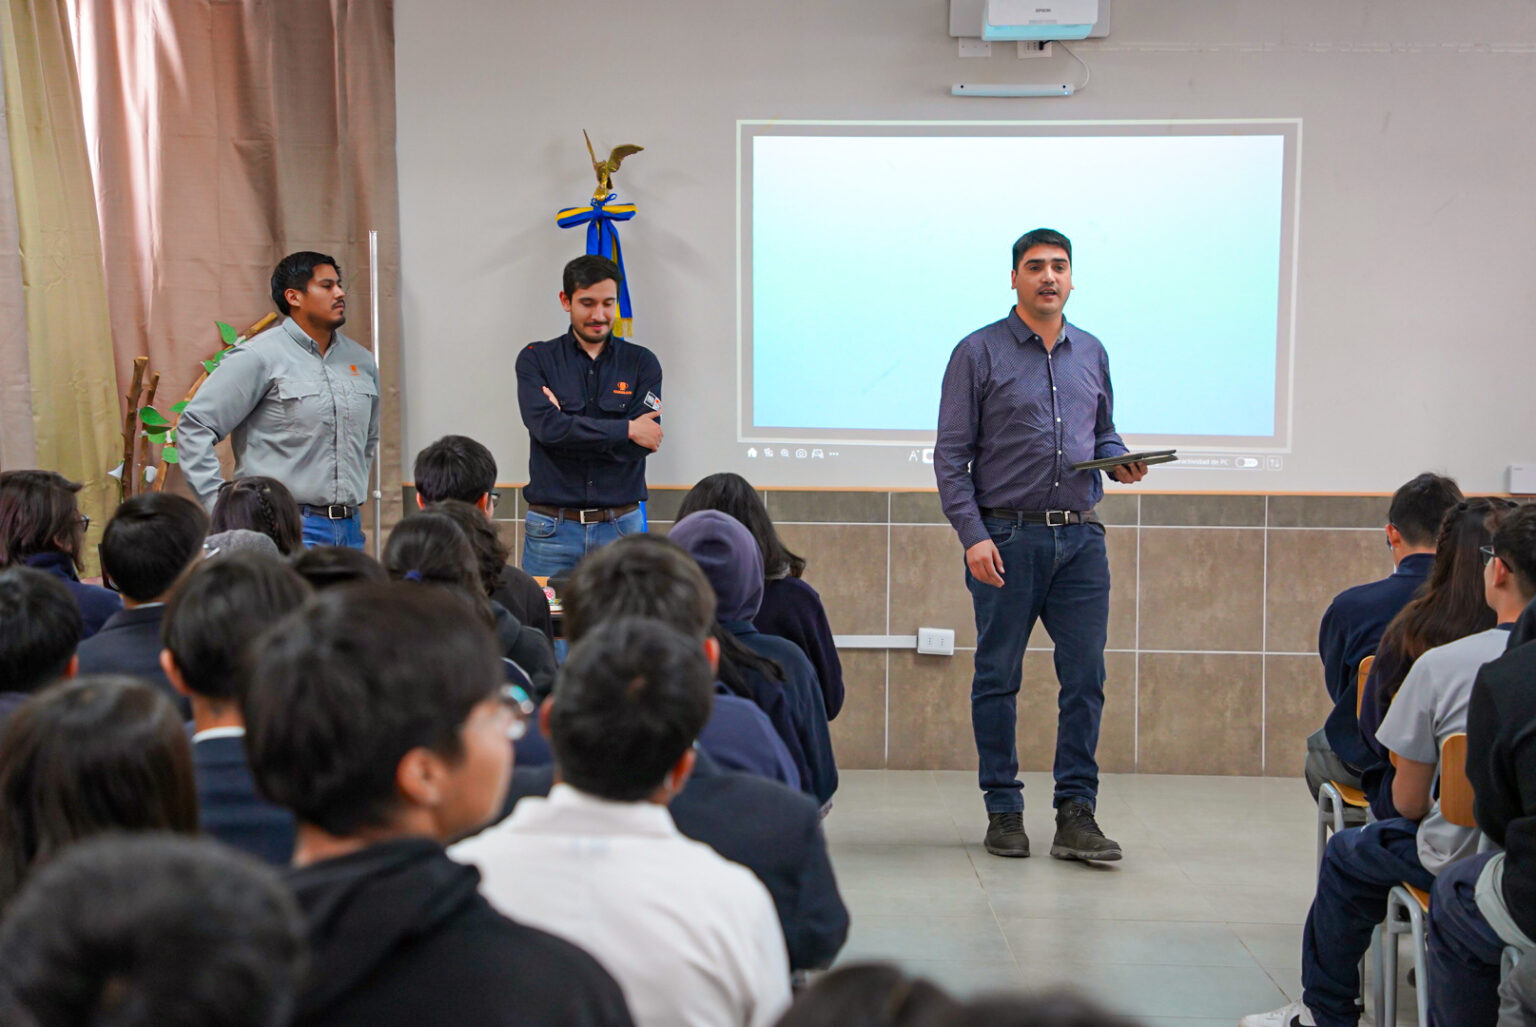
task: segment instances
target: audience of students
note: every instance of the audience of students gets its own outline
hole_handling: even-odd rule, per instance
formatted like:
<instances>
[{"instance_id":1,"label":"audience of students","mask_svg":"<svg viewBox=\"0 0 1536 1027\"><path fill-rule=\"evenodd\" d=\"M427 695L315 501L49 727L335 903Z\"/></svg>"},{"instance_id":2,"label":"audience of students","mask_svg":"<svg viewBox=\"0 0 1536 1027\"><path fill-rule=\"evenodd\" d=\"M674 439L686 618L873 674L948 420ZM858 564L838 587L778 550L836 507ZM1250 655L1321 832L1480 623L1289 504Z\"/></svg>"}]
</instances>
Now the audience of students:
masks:
<instances>
[{"instance_id":1,"label":"audience of students","mask_svg":"<svg viewBox=\"0 0 1536 1027\"><path fill-rule=\"evenodd\" d=\"M211 515L211 532L219 533L234 529L252 530L270 537L284 556L292 556L303 549L303 514L293 495L281 481L267 476L248 476L221 483Z\"/></svg>"},{"instance_id":2,"label":"audience of students","mask_svg":"<svg viewBox=\"0 0 1536 1027\"><path fill-rule=\"evenodd\" d=\"M1383 579L1349 588L1334 597L1320 622L1318 647L1328 694L1334 705L1323 727L1308 737L1304 775L1314 800L1322 783L1329 780L1360 788L1362 767L1373 759L1360 736L1357 713L1358 669L1365 658L1376 653L1385 628L1428 578L1440 526L1447 512L1464 498L1454 480L1426 472L1399 487L1390 502L1385 533L1395 572Z\"/></svg>"},{"instance_id":3,"label":"audience of students","mask_svg":"<svg viewBox=\"0 0 1536 1027\"><path fill-rule=\"evenodd\" d=\"M306 549L292 560L293 569L317 591L343 585L361 583L383 583L389 580L388 574L380 563L364 551L340 546L315 546Z\"/></svg>"},{"instance_id":4,"label":"audience of students","mask_svg":"<svg viewBox=\"0 0 1536 1027\"><path fill-rule=\"evenodd\" d=\"M202 560L209 520L199 503L179 495L151 492L130 498L119 507L107 525L100 548L103 575L122 596L123 609L110 617L95 635L79 644L79 674L119 673L138 677L160 687L175 703L184 717L191 713L186 698L175 690L161 668L161 630L167 597L193 566Z\"/></svg>"},{"instance_id":5,"label":"audience of students","mask_svg":"<svg viewBox=\"0 0 1536 1027\"><path fill-rule=\"evenodd\" d=\"M303 925L289 891L272 871L217 843L164 834L106 837L80 842L37 871L13 901L0 928L0 1024L19 1027L286 1027L292 1011L304 965Z\"/></svg>"},{"instance_id":6,"label":"audience of students","mask_svg":"<svg viewBox=\"0 0 1536 1027\"><path fill-rule=\"evenodd\" d=\"M593 958L567 942L501 916L481 897L478 871L450 860L443 846L488 822L502 804L511 767L518 706L504 697L500 659L491 630L437 590L390 583L330 589L278 623L254 651L243 699L250 762L262 794L293 811L299 824L293 869L287 878L306 917L311 963L293 1024L334 1027L439 1024L519 1025L564 1024L586 1027L632 1023L619 987Z\"/></svg>"},{"instance_id":7,"label":"audience of students","mask_svg":"<svg viewBox=\"0 0 1536 1027\"><path fill-rule=\"evenodd\" d=\"M63 580L79 606L82 618L82 638L90 638L122 605L118 596L107 588L82 582L78 575L83 566L84 536L91 519L79 511L76 498L82 486L50 471L28 469L0 472L0 567L24 565L49 573Z\"/></svg>"},{"instance_id":8,"label":"audience of students","mask_svg":"<svg viewBox=\"0 0 1536 1027\"><path fill-rule=\"evenodd\" d=\"M749 530L760 548L765 578L763 597L752 623L764 634L789 639L807 655L814 669L825 704L827 720L833 720L842 708L845 692L841 664L827 615L818 593L802 577L808 561L788 549L781 540L759 493L740 475L726 471L704 477L685 496L676 516L678 520L701 510L716 509L733 517Z\"/></svg>"},{"instance_id":9,"label":"audience of students","mask_svg":"<svg viewBox=\"0 0 1536 1027\"><path fill-rule=\"evenodd\" d=\"M207 834L269 863L286 866L294 848L293 815L258 796L247 760L241 701L243 689L249 684L243 670L252 645L265 630L306 601L312 591L296 572L272 557L235 554L206 561L174 595L165 616L161 661L165 674L175 688L190 700L193 721L192 750L202 828Z\"/></svg>"},{"instance_id":10,"label":"audience of students","mask_svg":"<svg viewBox=\"0 0 1536 1027\"><path fill-rule=\"evenodd\" d=\"M76 651L82 632L80 608L64 583L54 576L26 567L10 567L0 570L0 724L37 691L61 678L74 677L78 666Z\"/></svg>"},{"instance_id":11,"label":"audience of students","mask_svg":"<svg viewBox=\"0 0 1536 1027\"><path fill-rule=\"evenodd\" d=\"M17 707L0 730L0 909L8 904L34 869L80 839L115 830L197 832L198 824L197 798L187 731L173 704L159 689L135 678L116 676L77 677L44 690Z\"/></svg>"}]
</instances>

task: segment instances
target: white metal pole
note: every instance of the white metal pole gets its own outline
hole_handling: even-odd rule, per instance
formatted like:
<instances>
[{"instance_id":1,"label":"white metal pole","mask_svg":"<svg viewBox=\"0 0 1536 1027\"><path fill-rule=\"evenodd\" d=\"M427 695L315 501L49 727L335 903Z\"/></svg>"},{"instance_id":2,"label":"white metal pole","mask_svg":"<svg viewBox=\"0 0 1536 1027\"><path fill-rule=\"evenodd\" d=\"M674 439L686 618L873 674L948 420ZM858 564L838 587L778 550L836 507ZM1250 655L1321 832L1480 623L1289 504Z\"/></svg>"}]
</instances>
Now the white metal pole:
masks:
<instances>
[{"instance_id":1,"label":"white metal pole","mask_svg":"<svg viewBox=\"0 0 1536 1027\"><path fill-rule=\"evenodd\" d=\"M374 357L379 376L379 400L381 412L381 429L384 397L382 366L382 350L379 332L379 284L378 261L378 230L370 229L368 233L370 292L370 330ZM381 431L380 442L374 458L375 484L373 492L374 518L374 532L373 545L375 558L380 560L382 555L383 440Z\"/></svg>"}]
</instances>

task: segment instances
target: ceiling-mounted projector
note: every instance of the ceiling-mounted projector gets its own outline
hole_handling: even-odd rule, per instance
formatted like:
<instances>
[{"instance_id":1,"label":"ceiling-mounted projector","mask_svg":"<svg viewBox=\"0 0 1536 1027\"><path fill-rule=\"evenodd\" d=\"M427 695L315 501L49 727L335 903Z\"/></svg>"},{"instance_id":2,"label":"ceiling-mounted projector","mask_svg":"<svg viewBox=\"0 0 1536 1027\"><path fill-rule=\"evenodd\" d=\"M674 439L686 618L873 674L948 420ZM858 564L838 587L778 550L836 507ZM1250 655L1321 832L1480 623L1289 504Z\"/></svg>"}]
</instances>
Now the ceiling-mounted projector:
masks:
<instances>
[{"instance_id":1,"label":"ceiling-mounted projector","mask_svg":"<svg viewBox=\"0 0 1536 1027\"><path fill-rule=\"evenodd\" d=\"M950 35L994 41L1051 41L1080 39L1108 34L1108 0L970 0L951 0Z\"/></svg>"}]
</instances>

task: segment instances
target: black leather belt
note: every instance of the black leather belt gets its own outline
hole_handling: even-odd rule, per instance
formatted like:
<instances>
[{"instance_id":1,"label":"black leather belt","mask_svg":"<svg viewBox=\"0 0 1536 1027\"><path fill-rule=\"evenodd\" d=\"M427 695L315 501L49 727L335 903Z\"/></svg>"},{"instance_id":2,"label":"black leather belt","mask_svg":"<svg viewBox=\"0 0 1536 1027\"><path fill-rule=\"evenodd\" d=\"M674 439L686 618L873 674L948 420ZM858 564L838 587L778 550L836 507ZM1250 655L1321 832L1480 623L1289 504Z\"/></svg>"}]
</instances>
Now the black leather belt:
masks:
<instances>
[{"instance_id":1,"label":"black leather belt","mask_svg":"<svg viewBox=\"0 0 1536 1027\"><path fill-rule=\"evenodd\" d=\"M304 504L301 508L302 514L321 517L331 520L345 520L353 518L359 512L359 508L340 504L334 504L322 506L316 506Z\"/></svg>"},{"instance_id":2,"label":"black leather belt","mask_svg":"<svg viewBox=\"0 0 1536 1027\"><path fill-rule=\"evenodd\" d=\"M543 515L560 519L576 521L583 525L613 521L638 509L640 503L634 502L623 506L608 508L563 508L531 503L527 505L529 510Z\"/></svg>"},{"instance_id":3,"label":"black leather belt","mask_svg":"<svg viewBox=\"0 0 1536 1027\"><path fill-rule=\"evenodd\" d=\"M1042 524L1049 526L1062 526L1097 521L1092 510L1084 512L1063 510L1035 511L1021 511L1002 508L980 508L981 516L1011 520L1021 523Z\"/></svg>"}]
</instances>

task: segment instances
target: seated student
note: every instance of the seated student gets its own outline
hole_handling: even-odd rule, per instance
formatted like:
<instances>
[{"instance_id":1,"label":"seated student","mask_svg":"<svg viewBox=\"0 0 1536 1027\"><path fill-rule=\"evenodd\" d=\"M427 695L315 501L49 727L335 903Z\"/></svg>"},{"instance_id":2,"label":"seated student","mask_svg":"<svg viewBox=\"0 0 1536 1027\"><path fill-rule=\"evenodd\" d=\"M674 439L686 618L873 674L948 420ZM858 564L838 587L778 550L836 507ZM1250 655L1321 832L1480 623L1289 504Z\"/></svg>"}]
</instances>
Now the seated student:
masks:
<instances>
[{"instance_id":1,"label":"seated student","mask_svg":"<svg viewBox=\"0 0 1536 1027\"><path fill-rule=\"evenodd\" d=\"M76 506L76 496L82 486L53 472L31 469L0 472L0 567L28 566L61 578L79 606L82 617L82 638L90 638L122 604L116 592L79 581L85 532L91 521Z\"/></svg>"},{"instance_id":2,"label":"seated student","mask_svg":"<svg viewBox=\"0 0 1536 1027\"><path fill-rule=\"evenodd\" d=\"M161 663L173 686L190 700L194 727L192 749L203 830L212 837L274 865L287 865L294 847L294 819L289 811L270 804L257 794L246 757L244 724L240 707L240 690L248 684L242 670L253 642L276 621L304 604L311 591L294 571L275 558L239 554L215 557L202 565L173 596L166 612Z\"/></svg>"},{"instance_id":3,"label":"seated student","mask_svg":"<svg viewBox=\"0 0 1536 1027\"><path fill-rule=\"evenodd\" d=\"M75 654L81 633L81 617L78 605L63 583L54 576L25 567L11 567L0 571L0 724L30 696L56 680L75 676L78 664Z\"/></svg>"},{"instance_id":4,"label":"seated student","mask_svg":"<svg viewBox=\"0 0 1536 1027\"><path fill-rule=\"evenodd\" d=\"M1493 627L1495 618L1484 599L1482 549L1490 541L1493 521L1515 505L1509 501L1481 497L1459 503L1447 513L1437 536L1436 553L1428 581L1387 626L1361 698L1358 750L1336 749L1340 756L1361 768L1362 785L1377 820L1400 816L1393 804L1395 770L1386 747L1377 740L1376 731L1416 659L1427 650Z\"/></svg>"},{"instance_id":5,"label":"seated student","mask_svg":"<svg viewBox=\"0 0 1536 1027\"><path fill-rule=\"evenodd\" d=\"M1480 853L1446 870L1436 881L1429 917L1429 1000L1431 1023L1453 1026L1494 1023L1502 953L1509 944L1521 950L1521 968L1536 961L1536 836L1536 652L1536 604L1528 605L1511 633L1508 649L1481 669L1472 691L1467 718L1467 775L1475 793L1475 817L1480 828L1502 852ZM1497 583L1512 579L1523 594L1536 595L1536 505L1527 505L1505 520L1493 537L1487 574Z\"/></svg>"},{"instance_id":6,"label":"seated student","mask_svg":"<svg viewBox=\"0 0 1536 1027\"><path fill-rule=\"evenodd\" d=\"M106 528L100 549L103 573L121 594L124 608L106 621L97 634L79 645L79 669L82 674L115 673L137 676L161 688L186 717L191 714L186 698L174 689L161 668L161 629L167 596L193 565L202 560L209 519L197 502L178 495L151 492L132 497L119 506Z\"/></svg>"},{"instance_id":7,"label":"seated student","mask_svg":"<svg viewBox=\"0 0 1536 1027\"><path fill-rule=\"evenodd\" d=\"M711 587L696 563L674 543L659 536L643 534L626 536L585 556L567 583L563 595L565 638L573 645L611 618L626 615L652 617L697 638L712 663L719 664L719 642L709 635L714 622L715 599ZM714 707L699 739L700 746L725 768L752 773L800 789L799 775L788 752L763 711L750 700L731 694L717 679Z\"/></svg>"},{"instance_id":8,"label":"seated student","mask_svg":"<svg viewBox=\"0 0 1536 1027\"><path fill-rule=\"evenodd\" d=\"M303 527L302 512L287 487L278 479L262 476L248 476L220 484L212 514L210 532L219 533L234 529L252 530L271 537L283 555L292 556L303 549Z\"/></svg>"},{"instance_id":9,"label":"seated student","mask_svg":"<svg viewBox=\"0 0 1536 1027\"><path fill-rule=\"evenodd\" d=\"M1113 1013L1071 990L1063 989L1032 995L995 995L968 1002L945 1019L932 1023L929 1027L973 1027L978 1024L987 1027L1140 1027L1141 1021Z\"/></svg>"},{"instance_id":10,"label":"seated student","mask_svg":"<svg viewBox=\"0 0 1536 1027\"><path fill-rule=\"evenodd\" d=\"M720 677L729 684L735 676L738 694L747 694L769 713L793 757L798 757L803 788L827 808L836 789L838 776L829 735L824 703L809 660L792 642L760 632L752 622L762 596L763 578L760 548L745 527L725 513L705 509L678 520L667 536L698 562L716 595L716 638L721 641ZM775 706L782 711L782 720L774 715Z\"/></svg>"},{"instance_id":11,"label":"seated student","mask_svg":"<svg viewBox=\"0 0 1536 1027\"><path fill-rule=\"evenodd\" d=\"M243 553L279 559L283 559L283 555L270 536L251 530L237 528L211 534L204 539L204 556L210 558L223 554Z\"/></svg>"},{"instance_id":12,"label":"seated student","mask_svg":"<svg viewBox=\"0 0 1536 1027\"><path fill-rule=\"evenodd\" d=\"M1393 802L1401 816L1338 832L1329 840L1320 870L1316 894L1303 931L1302 999L1279 1010L1242 1019L1244 1027L1270 1027L1355 1025L1358 1021L1359 963L1369 948L1373 929L1384 919L1389 889L1403 882L1428 891L1437 875L1477 852L1479 832L1450 823L1441 815L1435 791L1440 748L1449 736L1466 731L1469 696L1481 666L1504 652L1510 627L1531 598L1512 575L1484 571L1484 598L1494 615L1496 626L1424 652L1414 663L1378 730L1379 741L1397 757L1398 771L1393 781ZM1495 530L1507 512L1496 508L1484 514ZM1536 566L1535 547L1529 557Z\"/></svg>"},{"instance_id":13,"label":"seated student","mask_svg":"<svg viewBox=\"0 0 1536 1027\"><path fill-rule=\"evenodd\" d=\"M947 992L926 979L912 977L892 963L855 963L840 967L820 976L798 995L793 1005L779 1021L776 1027L915 1027L934 1027L958 1011L959 1006ZM983 1024L988 1022L978 1020L965 1023Z\"/></svg>"},{"instance_id":14,"label":"seated student","mask_svg":"<svg viewBox=\"0 0 1536 1027\"><path fill-rule=\"evenodd\" d=\"M710 475L700 480L684 498L675 519L679 520L700 510L715 509L732 516L749 530L761 550L765 579L762 601L753 622L762 633L787 639L803 651L814 668L829 721L835 718L842 708L845 692L841 664L824 606L817 591L801 578L808 562L788 549L780 539L760 495L742 476L727 472Z\"/></svg>"},{"instance_id":15,"label":"seated student","mask_svg":"<svg viewBox=\"0 0 1536 1027\"><path fill-rule=\"evenodd\" d=\"M458 500L474 506L488 522L493 517L500 494L494 491L497 468L493 455L486 447L474 439L459 435L447 435L427 446L417 455L414 465L414 482L418 506L422 508L446 500ZM486 576L492 600L506 607L522 624L538 629L553 642L553 627L547 597L533 578L502 557L504 562L495 575Z\"/></svg>"},{"instance_id":16,"label":"seated student","mask_svg":"<svg viewBox=\"0 0 1536 1027\"><path fill-rule=\"evenodd\" d=\"M254 654L243 699L250 764L262 793L296 813L299 839L288 880L307 919L311 966L293 1023L297 1027L419 1027L426 1024L518 1025L566 1024L590 1027L631 1024L620 989L595 960L569 943L500 916L479 893L480 874L449 859L442 846L487 822L501 804L509 775L518 710L502 700L500 660L490 630L433 590L394 584L332 589L277 623Z\"/></svg>"},{"instance_id":17,"label":"seated student","mask_svg":"<svg viewBox=\"0 0 1536 1027\"><path fill-rule=\"evenodd\" d=\"M1399 487L1390 504L1385 532L1395 569L1387 578L1345 589L1333 599L1320 622L1318 647L1323 666L1325 685L1335 705L1324 726L1308 737L1304 775L1314 800L1323 781L1331 780L1355 787L1360 787L1360 765L1339 755L1339 748L1354 755L1356 761L1364 759L1356 711L1358 667L1365 658L1376 653L1384 629L1428 577L1433 558L1437 533L1446 513L1463 498L1458 485L1447 477L1425 473Z\"/></svg>"},{"instance_id":18,"label":"seated student","mask_svg":"<svg viewBox=\"0 0 1536 1027\"><path fill-rule=\"evenodd\" d=\"M790 1001L789 974L784 940L770 896L753 874L679 832L665 807L691 774L697 736L710 714L714 671L694 640L650 618L625 617L609 621L571 648L554 694L539 711L555 755L558 779L548 798L529 797L520 802L509 818L453 848L451 856L480 868L485 896L501 911L566 938L592 953L620 983L637 1023L644 1026L753 1027L772 1024Z\"/></svg>"},{"instance_id":19,"label":"seated student","mask_svg":"<svg viewBox=\"0 0 1536 1027\"><path fill-rule=\"evenodd\" d=\"M197 803L188 739L176 707L157 689L139 679L120 676L77 677L40 692L16 709L0 731L0 908L4 908L19 890L31 870L76 841L109 831L174 831L192 835L198 830Z\"/></svg>"},{"instance_id":20,"label":"seated student","mask_svg":"<svg viewBox=\"0 0 1536 1027\"><path fill-rule=\"evenodd\" d=\"M347 584L366 583L383 583L389 580L388 574L377 560L361 550L338 546L315 546L307 549L292 560L292 567L316 591Z\"/></svg>"},{"instance_id":21,"label":"seated student","mask_svg":"<svg viewBox=\"0 0 1536 1027\"><path fill-rule=\"evenodd\" d=\"M289 893L273 872L214 842L166 835L104 837L79 843L36 872L12 904L0 926L0 1021L13 1027L275 1027L289 1021L304 964L303 925Z\"/></svg>"}]
</instances>

